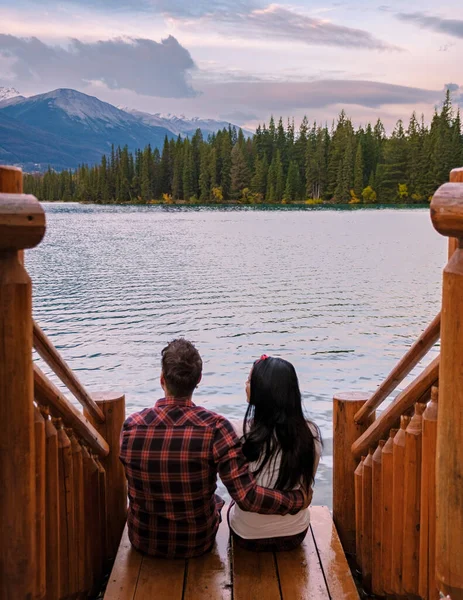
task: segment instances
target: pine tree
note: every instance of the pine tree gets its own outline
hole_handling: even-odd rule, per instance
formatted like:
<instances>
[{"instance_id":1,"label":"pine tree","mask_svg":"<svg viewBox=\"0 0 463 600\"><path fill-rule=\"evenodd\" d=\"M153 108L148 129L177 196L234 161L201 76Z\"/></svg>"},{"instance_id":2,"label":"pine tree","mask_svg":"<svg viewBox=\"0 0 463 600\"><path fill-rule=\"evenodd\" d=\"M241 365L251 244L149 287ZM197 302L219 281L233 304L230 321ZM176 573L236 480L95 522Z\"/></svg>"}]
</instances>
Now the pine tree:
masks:
<instances>
[{"instance_id":1,"label":"pine tree","mask_svg":"<svg viewBox=\"0 0 463 600\"><path fill-rule=\"evenodd\" d=\"M300 186L301 188L299 170L297 163L295 161L291 161L289 165L288 172L285 189L283 195L283 199L288 202L298 200L300 200Z\"/></svg>"},{"instance_id":2,"label":"pine tree","mask_svg":"<svg viewBox=\"0 0 463 600\"><path fill-rule=\"evenodd\" d=\"M243 148L238 142L233 148L231 155L231 193L233 198L238 199L241 195L243 189L248 188L250 184L250 178L249 171Z\"/></svg>"},{"instance_id":3,"label":"pine tree","mask_svg":"<svg viewBox=\"0 0 463 600\"><path fill-rule=\"evenodd\" d=\"M353 188L357 197L357 198L361 198L362 192L365 186L364 183L364 167L362 145L360 141L357 146L354 168L354 184Z\"/></svg>"}]
</instances>

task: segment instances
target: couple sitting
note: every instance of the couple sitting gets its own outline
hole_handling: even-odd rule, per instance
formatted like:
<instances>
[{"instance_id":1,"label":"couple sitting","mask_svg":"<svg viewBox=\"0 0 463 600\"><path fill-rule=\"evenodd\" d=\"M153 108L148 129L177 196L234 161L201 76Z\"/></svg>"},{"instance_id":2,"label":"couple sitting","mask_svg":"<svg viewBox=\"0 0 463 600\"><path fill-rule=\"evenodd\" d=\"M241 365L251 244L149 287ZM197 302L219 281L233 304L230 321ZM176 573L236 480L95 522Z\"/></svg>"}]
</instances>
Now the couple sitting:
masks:
<instances>
[{"instance_id":1,"label":"couple sitting","mask_svg":"<svg viewBox=\"0 0 463 600\"><path fill-rule=\"evenodd\" d=\"M131 543L138 550L151 555L172 558L184 558L198 556L212 549L221 518L224 501L215 493L218 474L234 501L228 512L229 526L237 544L251 550L289 550L301 544L307 532L310 519L308 508L312 495L312 488L321 450L321 440L318 428L304 418L297 375L292 364L281 359L263 356L254 363L246 384L248 406L242 430L238 433L227 419L193 403L192 396L202 377L202 359L193 344L183 339L176 339L162 351L162 370L160 382L166 396L153 407L131 415L125 422L121 437L121 460L125 468L129 493L128 527Z\"/></svg>"}]
</instances>

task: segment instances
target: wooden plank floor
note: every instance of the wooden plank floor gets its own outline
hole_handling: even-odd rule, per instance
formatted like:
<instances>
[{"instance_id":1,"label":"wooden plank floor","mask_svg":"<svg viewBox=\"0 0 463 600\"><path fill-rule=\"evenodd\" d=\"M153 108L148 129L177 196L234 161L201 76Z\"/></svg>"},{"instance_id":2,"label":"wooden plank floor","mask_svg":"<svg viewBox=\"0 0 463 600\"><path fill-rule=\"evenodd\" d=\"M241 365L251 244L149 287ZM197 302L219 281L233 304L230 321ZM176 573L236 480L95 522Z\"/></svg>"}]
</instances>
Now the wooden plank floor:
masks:
<instances>
[{"instance_id":1,"label":"wooden plank floor","mask_svg":"<svg viewBox=\"0 0 463 600\"><path fill-rule=\"evenodd\" d=\"M105 595L105 600L331 600L359 600L358 594L329 511L327 507L311 507L311 527L302 546L294 551L277 553L254 553L245 551L230 544L228 526L225 518L221 525L213 552L201 557L187 560L165 560L142 556L131 547L126 527Z\"/></svg>"}]
</instances>

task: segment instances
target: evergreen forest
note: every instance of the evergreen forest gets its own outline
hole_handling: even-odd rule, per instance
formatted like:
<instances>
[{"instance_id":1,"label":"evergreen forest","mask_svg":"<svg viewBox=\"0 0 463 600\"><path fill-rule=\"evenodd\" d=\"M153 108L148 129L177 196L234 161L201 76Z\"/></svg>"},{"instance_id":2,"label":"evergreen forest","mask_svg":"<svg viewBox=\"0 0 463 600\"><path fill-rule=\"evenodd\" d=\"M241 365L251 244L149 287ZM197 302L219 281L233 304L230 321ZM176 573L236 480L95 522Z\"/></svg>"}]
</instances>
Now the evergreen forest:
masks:
<instances>
[{"instance_id":1,"label":"evergreen forest","mask_svg":"<svg viewBox=\"0 0 463 600\"><path fill-rule=\"evenodd\" d=\"M45 201L73 201L97 203L124 203L177 202L215 204L235 202L246 203L352 203L419 203L429 201L437 187L448 180L450 169L463 165L463 140L459 110L454 109L448 91L445 100L435 112L429 126L414 113L407 124L399 120L391 134L387 135L381 120L356 129L343 110L331 128L303 119L297 131L292 121L275 120L258 127L254 135L247 137L233 126L219 131L205 140L199 130L190 138L165 139L162 151L148 146L132 155L127 148L113 147L108 156L103 156L99 165L82 165L75 171L56 172L49 169L45 174L30 174L25 176L25 191Z\"/></svg>"}]
</instances>

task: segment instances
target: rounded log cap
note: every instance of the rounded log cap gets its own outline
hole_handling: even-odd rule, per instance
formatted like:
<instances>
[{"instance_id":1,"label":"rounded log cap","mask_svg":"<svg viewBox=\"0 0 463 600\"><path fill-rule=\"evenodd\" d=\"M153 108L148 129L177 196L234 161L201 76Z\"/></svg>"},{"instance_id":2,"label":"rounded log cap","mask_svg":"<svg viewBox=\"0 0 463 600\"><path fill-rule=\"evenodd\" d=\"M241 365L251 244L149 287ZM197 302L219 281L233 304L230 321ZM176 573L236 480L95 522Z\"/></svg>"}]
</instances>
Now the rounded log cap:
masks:
<instances>
[{"instance_id":1,"label":"rounded log cap","mask_svg":"<svg viewBox=\"0 0 463 600\"><path fill-rule=\"evenodd\" d=\"M34 196L22 194L0 194L0 250L19 250L32 248L39 244L43 238L45 233L45 214L43 209L40 204Z\"/></svg>"},{"instance_id":2,"label":"rounded log cap","mask_svg":"<svg viewBox=\"0 0 463 600\"><path fill-rule=\"evenodd\" d=\"M463 183L446 183L439 188L434 195L431 204L431 219L434 227L442 235L450 237L463 238Z\"/></svg>"},{"instance_id":3,"label":"rounded log cap","mask_svg":"<svg viewBox=\"0 0 463 600\"><path fill-rule=\"evenodd\" d=\"M363 392L342 392L334 394L334 400L343 402L366 401L370 398L370 394Z\"/></svg>"}]
</instances>

